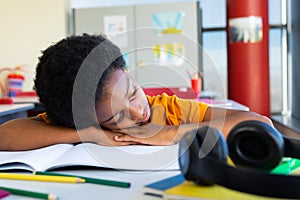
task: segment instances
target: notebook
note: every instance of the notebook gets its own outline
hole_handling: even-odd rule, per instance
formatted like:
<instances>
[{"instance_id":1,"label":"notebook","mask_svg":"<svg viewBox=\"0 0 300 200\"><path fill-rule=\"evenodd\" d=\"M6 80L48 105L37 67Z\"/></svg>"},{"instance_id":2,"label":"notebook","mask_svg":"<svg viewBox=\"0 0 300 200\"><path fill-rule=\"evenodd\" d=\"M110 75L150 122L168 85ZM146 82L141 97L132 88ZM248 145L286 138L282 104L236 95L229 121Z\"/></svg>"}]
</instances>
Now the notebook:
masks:
<instances>
[{"instance_id":1,"label":"notebook","mask_svg":"<svg viewBox=\"0 0 300 200\"><path fill-rule=\"evenodd\" d=\"M90 143L82 143L77 145L67 144L59 144L33 150L25 151L0 151L0 170L10 170L15 169L31 171L46 171L69 166L87 166L118 169L129 170L179 170L178 155L178 145L164 146L149 146L141 145L121 146L117 147L113 146L102 146Z\"/></svg>"}]
</instances>

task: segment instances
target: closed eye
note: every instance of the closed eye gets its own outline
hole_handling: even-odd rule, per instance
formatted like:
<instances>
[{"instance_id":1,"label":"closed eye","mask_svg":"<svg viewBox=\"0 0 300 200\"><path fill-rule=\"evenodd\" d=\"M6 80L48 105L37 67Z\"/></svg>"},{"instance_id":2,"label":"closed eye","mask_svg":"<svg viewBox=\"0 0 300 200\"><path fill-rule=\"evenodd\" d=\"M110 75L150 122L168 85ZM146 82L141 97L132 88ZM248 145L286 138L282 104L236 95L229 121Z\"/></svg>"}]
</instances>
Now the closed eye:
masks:
<instances>
[{"instance_id":1,"label":"closed eye","mask_svg":"<svg viewBox=\"0 0 300 200\"><path fill-rule=\"evenodd\" d=\"M118 118L115 120L115 124L117 124L121 122L124 118L125 114L124 115L124 111L122 111L118 114Z\"/></svg>"},{"instance_id":2,"label":"closed eye","mask_svg":"<svg viewBox=\"0 0 300 200\"><path fill-rule=\"evenodd\" d=\"M138 88L136 87L134 87L134 89L131 95L130 96L129 101L131 101L135 99L136 97L137 92Z\"/></svg>"}]
</instances>

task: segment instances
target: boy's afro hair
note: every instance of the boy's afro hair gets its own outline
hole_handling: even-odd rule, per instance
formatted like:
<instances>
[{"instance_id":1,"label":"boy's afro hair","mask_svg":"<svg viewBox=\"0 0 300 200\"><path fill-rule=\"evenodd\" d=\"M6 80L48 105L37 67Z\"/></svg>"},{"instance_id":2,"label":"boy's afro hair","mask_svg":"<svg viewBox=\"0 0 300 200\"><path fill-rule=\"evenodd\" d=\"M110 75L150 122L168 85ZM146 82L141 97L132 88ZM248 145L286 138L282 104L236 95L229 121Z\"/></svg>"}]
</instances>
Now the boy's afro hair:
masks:
<instances>
[{"instance_id":1,"label":"boy's afro hair","mask_svg":"<svg viewBox=\"0 0 300 200\"><path fill-rule=\"evenodd\" d=\"M55 124L75 128L72 109L72 96L74 83L78 72L82 64L86 58L91 52L94 49L101 43L105 41L109 45L105 45L105 49L101 49L100 53L107 52L117 52L119 56L108 66L104 66L106 62L98 59L97 62L90 72L85 75L84 79L91 81L97 81L97 91L94 95L95 101L96 102L103 91L103 85L112 70L120 69L125 70L125 62L118 47L112 43L103 35L92 35L84 34L80 36L71 36L64 39L49 47L44 51L43 51L36 69L36 74L34 82L34 87L45 110L50 120ZM92 77L98 70L105 70L100 81ZM86 112L89 111L95 108L87 108ZM83 104L78 106L85 107ZM88 88L84 88L86 91ZM86 124L88 127L90 124Z\"/></svg>"}]
</instances>

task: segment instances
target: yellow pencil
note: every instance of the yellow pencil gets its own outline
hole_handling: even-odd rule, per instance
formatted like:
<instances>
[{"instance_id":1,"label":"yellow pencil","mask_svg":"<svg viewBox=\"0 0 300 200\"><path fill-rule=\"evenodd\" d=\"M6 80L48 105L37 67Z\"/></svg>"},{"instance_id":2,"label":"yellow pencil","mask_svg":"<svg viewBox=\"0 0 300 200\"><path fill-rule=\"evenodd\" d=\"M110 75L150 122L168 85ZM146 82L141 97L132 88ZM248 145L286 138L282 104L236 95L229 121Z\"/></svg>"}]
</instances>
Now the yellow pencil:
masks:
<instances>
[{"instance_id":1,"label":"yellow pencil","mask_svg":"<svg viewBox=\"0 0 300 200\"><path fill-rule=\"evenodd\" d=\"M74 183L84 183L85 181L85 179L74 177L55 176L47 175L39 175L25 174L7 173L0 173L0 179L8 179L23 180L36 181L55 182Z\"/></svg>"}]
</instances>

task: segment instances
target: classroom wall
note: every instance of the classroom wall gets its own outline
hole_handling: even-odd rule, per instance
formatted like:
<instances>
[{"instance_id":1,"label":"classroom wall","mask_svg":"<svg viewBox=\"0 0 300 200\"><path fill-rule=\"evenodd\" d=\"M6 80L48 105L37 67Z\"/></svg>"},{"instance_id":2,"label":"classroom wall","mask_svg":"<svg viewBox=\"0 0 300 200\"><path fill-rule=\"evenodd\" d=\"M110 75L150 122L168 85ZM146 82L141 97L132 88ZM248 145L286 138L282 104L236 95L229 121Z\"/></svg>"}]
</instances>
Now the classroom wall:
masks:
<instances>
[{"instance_id":1,"label":"classroom wall","mask_svg":"<svg viewBox=\"0 0 300 200\"><path fill-rule=\"evenodd\" d=\"M70 4L70 0L0 0L0 68L5 67L13 67L17 65L25 65L24 69L27 71L24 74L26 78L23 89L26 91L32 90L33 84L33 79L38 58L41 54L41 50L45 49L46 47L69 34L69 22L71 10ZM6 72L0 74L0 80L5 83Z\"/></svg>"},{"instance_id":2,"label":"classroom wall","mask_svg":"<svg viewBox=\"0 0 300 200\"><path fill-rule=\"evenodd\" d=\"M84 8L99 7L103 7L122 6L136 5L145 4L166 3L183 2L192 2L196 0L193 0L150 0L131 0L127 1L113 0L71 0L72 9L73 8Z\"/></svg>"},{"instance_id":3,"label":"classroom wall","mask_svg":"<svg viewBox=\"0 0 300 200\"><path fill-rule=\"evenodd\" d=\"M129 6L93 7L91 8L79 8L73 10L74 34L79 36L83 33L90 33L94 34L103 33L107 34L115 44L119 46L124 54L128 64L128 71L142 87L190 87L190 79L186 72L189 71L192 73L199 70L199 33L199 28L198 26L200 22L199 5L196 1L192 2L160 3ZM160 30L156 27L161 27L161 29L172 26L180 29L181 34L158 34ZM109 29L109 27L117 27L119 24L112 22L113 17L118 17L122 24L122 28L117 29L124 31L117 37L114 29ZM165 48L173 49L173 53L166 54ZM156 20L152 19L154 15ZM109 23L110 26L104 25ZM160 15L164 13L167 15Z\"/></svg>"}]
</instances>

